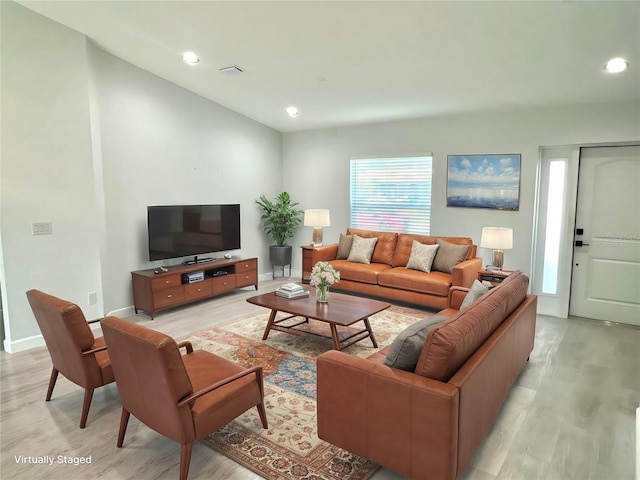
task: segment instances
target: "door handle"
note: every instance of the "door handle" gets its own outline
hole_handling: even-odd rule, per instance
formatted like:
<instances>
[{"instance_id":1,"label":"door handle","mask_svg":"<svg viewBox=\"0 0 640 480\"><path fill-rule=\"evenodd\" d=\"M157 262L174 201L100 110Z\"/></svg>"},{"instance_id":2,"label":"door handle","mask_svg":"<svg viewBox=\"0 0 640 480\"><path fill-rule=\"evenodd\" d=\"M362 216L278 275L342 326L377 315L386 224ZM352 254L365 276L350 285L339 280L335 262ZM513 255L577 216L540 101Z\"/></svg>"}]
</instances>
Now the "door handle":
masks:
<instances>
[{"instance_id":1,"label":"door handle","mask_svg":"<svg viewBox=\"0 0 640 480\"><path fill-rule=\"evenodd\" d=\"M576 247L589 246L589 244L585 243L581 240L577 240L576 239L575 244Z\"/></svg>"}]
</instances>

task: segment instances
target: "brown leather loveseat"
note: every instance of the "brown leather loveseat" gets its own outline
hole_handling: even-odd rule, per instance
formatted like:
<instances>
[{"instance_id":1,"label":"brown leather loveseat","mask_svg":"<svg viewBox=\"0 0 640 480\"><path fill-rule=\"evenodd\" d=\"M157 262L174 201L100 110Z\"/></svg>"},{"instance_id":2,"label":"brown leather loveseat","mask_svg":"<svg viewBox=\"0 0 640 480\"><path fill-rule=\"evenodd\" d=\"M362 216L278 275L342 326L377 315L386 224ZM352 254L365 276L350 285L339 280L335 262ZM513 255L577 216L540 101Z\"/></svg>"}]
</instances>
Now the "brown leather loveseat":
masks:
<instances>
[{"instance_id":1,"label":"brown leather loveseat","mask_svg":"<svg viewBox=\"0 0 640 480\"><path fill-rule=\"evenodd\" d=\"M438 313L445 319L430 327L421 349L418 343L419 358L414 371L401 370L383 364L390 346L365 359L337 351L325 352L317 360L317 417L319 437L344 449L414 479L456 479L462 474L494 421L512 385L526 364L534 343L537 297L527 294L528 277L520 272L514 272L502 283L482 296L461 313L458 309L466 293L457 288L451 295L453 308Z\"/></svg>"},{"instance_id":2,"label":"brown leather loveseat","mask_svg":"<svg viewBox=\"0 0 640 480\"><path fill-rule=\"evenodd\" d=\"M346 235L341 235L341 243L316 247L311 250L311 266L320 261L327 261L340 272L341 280L330 288L334 289L353 292L440 309L448 308L451 287L470 287L482 266L482 258L476 258L477 249L470 237L441 237L391 232L386 232L349 228ZM353 235L368 239L377 238L369 263L356 263L347 258L348 251L341 254L342 241ZM436 253L432 270L428 272L407 268L414 241L427 245L440 245ZM462 252L462 259L453 263L445 261L440 263L439 258L446 258L446 253L456 249Z\"/></svg>"}]
</instances>

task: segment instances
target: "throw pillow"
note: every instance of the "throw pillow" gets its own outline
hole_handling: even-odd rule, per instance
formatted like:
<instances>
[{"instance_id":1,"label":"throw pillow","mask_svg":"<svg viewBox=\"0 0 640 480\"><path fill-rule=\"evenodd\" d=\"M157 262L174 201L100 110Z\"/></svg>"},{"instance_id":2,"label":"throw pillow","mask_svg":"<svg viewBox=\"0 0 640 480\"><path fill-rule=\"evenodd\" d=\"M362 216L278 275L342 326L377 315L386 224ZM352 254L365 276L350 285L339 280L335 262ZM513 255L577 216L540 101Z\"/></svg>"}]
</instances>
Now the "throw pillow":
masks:
<instances>
[{"instance_id":1,"label":"throw pillow","mask_svg":"<svg viewBox=\"0 0 640 480\"><path fill-rule=\"evenodd\" d=\"M453 267L464 260L466 257L470 247L469 245L461 245L450 243L438 238L437 243L439 247L432 265L432 270L448 273L452 273Z\"/></svg>"},{"instance_id":2,"label":"throw pillow","mask_svg":"<svg viewBox=\"0 0 640 480\"><path fill-rule=\"evenodd\" d=\"M377 237L365 238L353 234L352 246L347 260L351 262L368 264L371 263L371 257L377 241Z\"/></svg>"},{"instance_id":3,"label":"throw pillow","mask_svg":"<svg viewBox=\"0 0 640 480\"><path fill-rule=\"evenodd\" d=\"M431 271L432 264L436 255L439 245L435 244L431 245L423 244L415 240L413 240L410 257L405 268L417 270L428 273Z\"/></svg>"},{"instance_id":4,"label":"throw pillow","mask_svg":"<svg viewBox=\"0 0 640 480\"><path fill-rule=\"evenodd\" d=\"M470 307L473 302L489 291L489 288L481 283L481 282L475 279L470 289L462 303L460 307L460 311L463 311Z\"/></svg>"},{"instance_id":5,"label":"throw pillow","mask_svg":"<svg viewBox=\"0 0 640 480\"><path fill-rule=\"evenodd\" d=\"M385 360L384 364L391 367L408 371L413 372L415 369L427 336L431 328L435 325L445 320L445 317L433 316L433 317L415 322L399 333L392 343Z\"/></svg>"},{"instance_id":6,"label":"throw pillow","mask_svg":"<svg viewBox=\"0 0 640 480\"><path fill-rule=\"evenodd\" d=\"M348 258L349 254L351 250L353 239L353 235L347 235L341 233L340 235L337 254L336 259L340 260L341 259L343 260Z\"/></svg>"}]
</instances>

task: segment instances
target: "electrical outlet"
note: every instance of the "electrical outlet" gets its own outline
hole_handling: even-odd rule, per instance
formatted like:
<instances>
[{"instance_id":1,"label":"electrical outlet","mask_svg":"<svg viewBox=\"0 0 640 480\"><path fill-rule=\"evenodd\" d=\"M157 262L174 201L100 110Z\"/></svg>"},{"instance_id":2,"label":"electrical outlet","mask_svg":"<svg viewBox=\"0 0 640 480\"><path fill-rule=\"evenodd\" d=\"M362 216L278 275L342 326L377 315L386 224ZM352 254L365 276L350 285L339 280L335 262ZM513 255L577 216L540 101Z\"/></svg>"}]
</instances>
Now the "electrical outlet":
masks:
<instances>
[{"instance_id":1,"label":"electrical outlet","mask_svg":"<svg viewBox=\"0 0 640 480\"><path fill-rule=\"evenodd\" d=\"M88 302L91 306L92 305L97 303L97 293L95 292L89 292L88 295Z\"/></svg>"}]
</instances>

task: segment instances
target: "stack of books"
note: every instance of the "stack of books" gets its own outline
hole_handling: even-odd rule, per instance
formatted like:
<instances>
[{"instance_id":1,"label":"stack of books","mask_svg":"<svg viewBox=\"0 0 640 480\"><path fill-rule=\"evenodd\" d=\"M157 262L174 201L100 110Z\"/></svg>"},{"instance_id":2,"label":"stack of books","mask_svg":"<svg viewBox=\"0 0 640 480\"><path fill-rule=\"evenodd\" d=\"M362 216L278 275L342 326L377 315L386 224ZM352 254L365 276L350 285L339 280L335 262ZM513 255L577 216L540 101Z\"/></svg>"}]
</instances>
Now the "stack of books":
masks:
<instances>
[{"instance_id":1,"label":"stack of books","mask_svg":"<svg viewBox=\"0 0 640 480\"><path fill-rule=\"evenodd\" d=\"M283 284L280 288L276 290L275 295L290 299L305 297L309 296L309 291L304 289L300 285L293 283L286 283L288 284Z\"/></svg>"}]
</instances>

